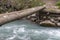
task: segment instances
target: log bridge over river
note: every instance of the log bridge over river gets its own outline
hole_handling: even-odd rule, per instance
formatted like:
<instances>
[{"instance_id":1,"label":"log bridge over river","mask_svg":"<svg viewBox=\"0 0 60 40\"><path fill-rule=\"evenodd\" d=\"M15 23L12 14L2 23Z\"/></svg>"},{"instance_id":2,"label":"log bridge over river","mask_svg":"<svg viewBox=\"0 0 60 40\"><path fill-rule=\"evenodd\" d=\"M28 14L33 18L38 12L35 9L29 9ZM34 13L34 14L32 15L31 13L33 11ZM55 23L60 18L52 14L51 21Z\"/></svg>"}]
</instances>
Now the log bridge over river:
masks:
<instances>
[{"instance_id":1,"label":"log bridge over river","mask_svg":"<svg viewBox=\"0 0 60 40\"><path fill-rule=\"evenodd\" d=\"M19 11L12 12L8 13L0 14L0 25L1 25L14 20L20 19L27 16L34 14L35 14L35 17L38 18L34 21L38 22L40 23L38 24L49 23L50 23L55 26L60 26L60 8L59 10L57 6L55 6L55 3L58 1L56 0L40 0L45 3L45 5L36 7L23 10ZM31 20L31 15L30 18ZM33 16L32 18L34 19ZM38 20L39 21L37 21L37 20ZM48 21L48 22L47 23L47 21Z\"/></svg>"}]
</instances>

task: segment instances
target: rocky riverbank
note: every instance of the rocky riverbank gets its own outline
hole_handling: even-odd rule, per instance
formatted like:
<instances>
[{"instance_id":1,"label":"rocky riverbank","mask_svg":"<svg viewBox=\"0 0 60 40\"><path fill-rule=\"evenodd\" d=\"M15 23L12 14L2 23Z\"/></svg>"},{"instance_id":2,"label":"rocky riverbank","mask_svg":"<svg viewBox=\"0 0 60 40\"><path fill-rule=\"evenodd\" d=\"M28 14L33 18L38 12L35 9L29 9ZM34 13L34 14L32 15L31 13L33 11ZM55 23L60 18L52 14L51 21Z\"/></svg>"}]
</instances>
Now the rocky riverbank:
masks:
<instances>
[{"instance_id":1,"label":"rocky riverbank","mask_svg":"<svg viewBox=\"0 0 60 40\"><path fill-rule=\"evenodd\" d=\"M55 14L52 16L53 15L49 16L50 14L50 12L48 16L47 14L42 16L42 13L40 16L39 13L38 14L37 12L38 16L35 14L32 15L27 17L28 18L25 18L29 20L42 26L46 26L55 27L60 27L60 17L55 15Z\"/></svg>"}]
</instances>

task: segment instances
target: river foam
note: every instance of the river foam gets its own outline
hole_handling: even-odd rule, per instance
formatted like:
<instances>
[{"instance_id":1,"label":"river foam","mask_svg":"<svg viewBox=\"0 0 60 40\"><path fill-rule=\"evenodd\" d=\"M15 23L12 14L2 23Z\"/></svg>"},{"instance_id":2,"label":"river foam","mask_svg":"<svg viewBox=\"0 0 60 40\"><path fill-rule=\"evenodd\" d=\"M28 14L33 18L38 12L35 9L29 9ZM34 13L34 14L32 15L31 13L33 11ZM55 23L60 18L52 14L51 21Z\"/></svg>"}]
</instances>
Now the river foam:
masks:
<instances>
[{"instance_id":1,"label":"river foam","mask_svg":"<svg viewBox=\"0 0 60 40\"><path fill-rule=\"evenodd\" d=\"M18 20L16 21L15 21L2 25L2 27L0 27L0 40L60 40L60 29L59 28L55 29L57 28L53 28L43 27L38 25L30 22L31 21L25 20Z\"/></svg>"}]
</instances>

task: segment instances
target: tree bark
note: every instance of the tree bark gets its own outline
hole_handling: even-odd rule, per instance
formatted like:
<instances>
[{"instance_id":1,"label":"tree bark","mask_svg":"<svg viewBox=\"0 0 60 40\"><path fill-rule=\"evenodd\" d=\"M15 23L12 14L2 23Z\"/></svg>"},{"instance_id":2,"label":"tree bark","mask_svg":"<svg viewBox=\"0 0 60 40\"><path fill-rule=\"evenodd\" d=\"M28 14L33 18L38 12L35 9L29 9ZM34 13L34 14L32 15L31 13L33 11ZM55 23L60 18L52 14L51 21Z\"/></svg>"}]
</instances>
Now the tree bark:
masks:
<instances>
[{"instance_id":1,"label":"tree bark","mask_svg":"<svg viewBox=\"0 0 60 40\"><path fill-rule=\"evenodd\" d=\"M32 8L31 8L19 11L12 12L8 13L0 14L0 25L4 24L11 21L16 20L29 15L34 14L34 12L40 11L41 10L45 8L43 5L42 7L40 6Z\"/></svg>"}]
</instances>

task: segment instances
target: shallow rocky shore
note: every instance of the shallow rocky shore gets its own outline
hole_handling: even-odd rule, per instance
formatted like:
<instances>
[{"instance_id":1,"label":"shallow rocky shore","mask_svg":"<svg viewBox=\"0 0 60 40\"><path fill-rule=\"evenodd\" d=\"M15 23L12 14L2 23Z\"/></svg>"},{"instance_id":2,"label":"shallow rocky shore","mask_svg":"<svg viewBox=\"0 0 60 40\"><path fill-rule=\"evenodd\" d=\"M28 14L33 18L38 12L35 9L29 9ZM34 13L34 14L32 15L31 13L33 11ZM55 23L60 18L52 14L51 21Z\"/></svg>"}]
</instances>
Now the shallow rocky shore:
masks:
<instances>
[{"instance_id":1,"label":"shallow rocky shore","mask_svg":"<svg viewBox=\"0 0 60 40\"><path fill-rule=\"evenodd\" d=\"M60 17L51 17L53 18L47 17L49 18L44 17L40 19L38 18L40 17L35 15L37 14L32 14L34 15L31 15L25 18L29 20L42 26L46 26L55 27L60 27Z\"/></svg>"}]
</instances>

